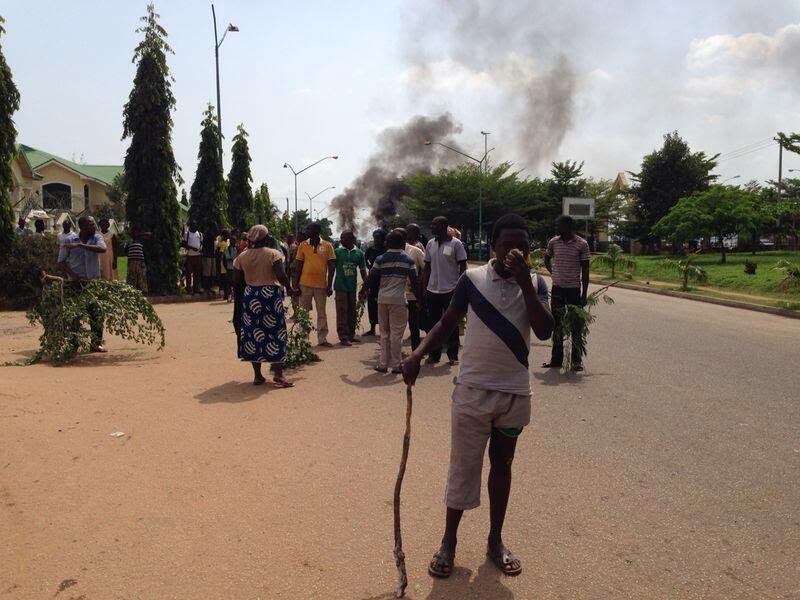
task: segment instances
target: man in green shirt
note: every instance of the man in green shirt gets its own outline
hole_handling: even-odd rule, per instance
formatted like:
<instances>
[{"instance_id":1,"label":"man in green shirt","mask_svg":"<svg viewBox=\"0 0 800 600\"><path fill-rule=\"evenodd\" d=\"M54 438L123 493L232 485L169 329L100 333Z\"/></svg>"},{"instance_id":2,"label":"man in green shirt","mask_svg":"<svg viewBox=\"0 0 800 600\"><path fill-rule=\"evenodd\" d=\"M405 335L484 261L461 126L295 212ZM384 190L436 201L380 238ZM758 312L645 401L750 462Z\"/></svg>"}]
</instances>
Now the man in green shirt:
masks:
<instances>
[{"instance_id":1,"label":"man in green shirt","mask_svg":"<svg viewBox=\"0 0 800 600\"><path fill-rule=\"evenodd\" d=\"M355 247L356 238L352 231L343 231L340 237L340 245L335 251L336 267L334 287L337 322L337 332L342 346L352 346L352 342L360 342L355 336L357 325L356 321L357 285L357 271L361 273L362 282L366 282L367 278L365 256L361 249Z\"/></svg>"}]
</instances>

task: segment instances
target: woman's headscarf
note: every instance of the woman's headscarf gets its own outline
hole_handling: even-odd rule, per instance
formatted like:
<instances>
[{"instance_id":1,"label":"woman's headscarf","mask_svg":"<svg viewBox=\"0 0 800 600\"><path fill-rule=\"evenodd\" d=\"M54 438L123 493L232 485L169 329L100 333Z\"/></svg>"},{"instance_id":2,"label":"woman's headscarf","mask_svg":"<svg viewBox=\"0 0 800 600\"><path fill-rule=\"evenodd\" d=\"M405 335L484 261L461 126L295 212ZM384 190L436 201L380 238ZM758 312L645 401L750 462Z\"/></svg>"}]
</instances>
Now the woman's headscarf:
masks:
<instances>
[{"instance_id":1,"label":"woman's headscarf","mask_svg":"<svg viewBox=\"0 0 800 600\"><path fill-rule=\"evenodd\" d=\"M268 235L268 228L262 224L252 226L247 233L247 238L250 243L257 243L263 241Z\"/></svg>"}]
</instances>

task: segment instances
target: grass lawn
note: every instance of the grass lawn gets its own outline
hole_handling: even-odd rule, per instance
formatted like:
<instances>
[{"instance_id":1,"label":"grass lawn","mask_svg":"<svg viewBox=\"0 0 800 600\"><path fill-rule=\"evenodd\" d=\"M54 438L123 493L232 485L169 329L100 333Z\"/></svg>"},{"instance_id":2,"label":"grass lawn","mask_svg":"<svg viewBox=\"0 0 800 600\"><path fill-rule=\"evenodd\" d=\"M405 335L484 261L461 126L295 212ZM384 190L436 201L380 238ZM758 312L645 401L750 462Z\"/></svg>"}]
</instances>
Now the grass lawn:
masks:
<instances>
[{"instance_id":1,"label":"grass lawn","mask_svg":"<svg viewBox=\"0 0 800 600\"><path fill-rule=\"evenodd\" d=\"M727 291L769 297L783 302L800 303L800 290L784 292L778 289L778 285L782 278L781 272L772 269L778 260L786 259L792 262L800 262L800 252L780 251L768 251L755 254L745 253L728 254L726 264L720 264L721 254L702 254L697 256L695 263L707 271L708 281L702 284L690 282L691 287L713 288L723 294ZM681 284L679 275L664 268L665 256L636 256L637 268L633 275L632 282L663 282ZM747 275L744 271L745 259L755 260L758 264L756 275ZM601 276L607 276L611 271L593 267L591 272ZM623 282L627 279L619 269L616 276Z\"/></svg>"}]
</instances>

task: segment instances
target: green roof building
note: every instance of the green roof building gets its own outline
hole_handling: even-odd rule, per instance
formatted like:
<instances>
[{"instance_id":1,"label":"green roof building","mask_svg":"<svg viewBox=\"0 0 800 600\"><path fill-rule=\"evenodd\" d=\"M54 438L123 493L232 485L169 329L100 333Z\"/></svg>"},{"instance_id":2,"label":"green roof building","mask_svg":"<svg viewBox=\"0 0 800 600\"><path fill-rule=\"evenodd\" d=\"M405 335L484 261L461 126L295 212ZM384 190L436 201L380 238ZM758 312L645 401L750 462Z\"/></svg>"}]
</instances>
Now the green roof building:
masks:
<instances>
[{"instance_id":1,"label":"green roof building","mask_svg":"<svg viewBox=\"0 0 800 600\"><path fill-rule=\"evenodd\" d=\"M19 144L17 157L12 163L12 203L17 217L26 216L33 211L44 211L50 218L47 224L50 228L58 227L63 220L77 217L84 214L94 215L101 206L110 202L106 191L117 175L123 173L123 165L94 165L78 163L26 145Z\"/></svg>"}]
</instances>

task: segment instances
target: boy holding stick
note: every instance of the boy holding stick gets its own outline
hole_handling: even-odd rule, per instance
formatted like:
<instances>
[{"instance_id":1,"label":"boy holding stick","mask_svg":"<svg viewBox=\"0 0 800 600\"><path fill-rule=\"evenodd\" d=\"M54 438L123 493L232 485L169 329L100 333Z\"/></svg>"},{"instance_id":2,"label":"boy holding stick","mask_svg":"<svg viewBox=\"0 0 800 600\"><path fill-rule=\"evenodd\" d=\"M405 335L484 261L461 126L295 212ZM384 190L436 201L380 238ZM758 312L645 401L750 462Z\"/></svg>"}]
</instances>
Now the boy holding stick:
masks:
<instances>
[{"instance_id":1,"label":"boy holding stick","mask_svg":"<svg viewBox=\"0 0 800 600\"><path fill-rule=\"evenodd\" d=\"M548 339L553 329L553 318L548 307L547 287L540 275L531 275L527 262L530 244L527 223L522 217L510 214L497 219L492 234L492 245L497 257L486 265L466 271L459 279L450 306L420 345L403 364L404 380L411 387L419 374L421 360L430 350L439 347L451 334L464 316L469 315L459 376L452 396L451 457L445 496L446 524L441 546L428 566L430 576L448 578L453 570L458 527L464 511L479 506L482 464L487 440L489 444L490 469L488 485L490 504L490 528L486 554L505 575L518 575L522 570L520 562L503 543L502 532L511 485L511 469L517 438L530 420L531 394L528 357L530 350L530 330L541 340Z\"/></svg>"}]
</instances>

